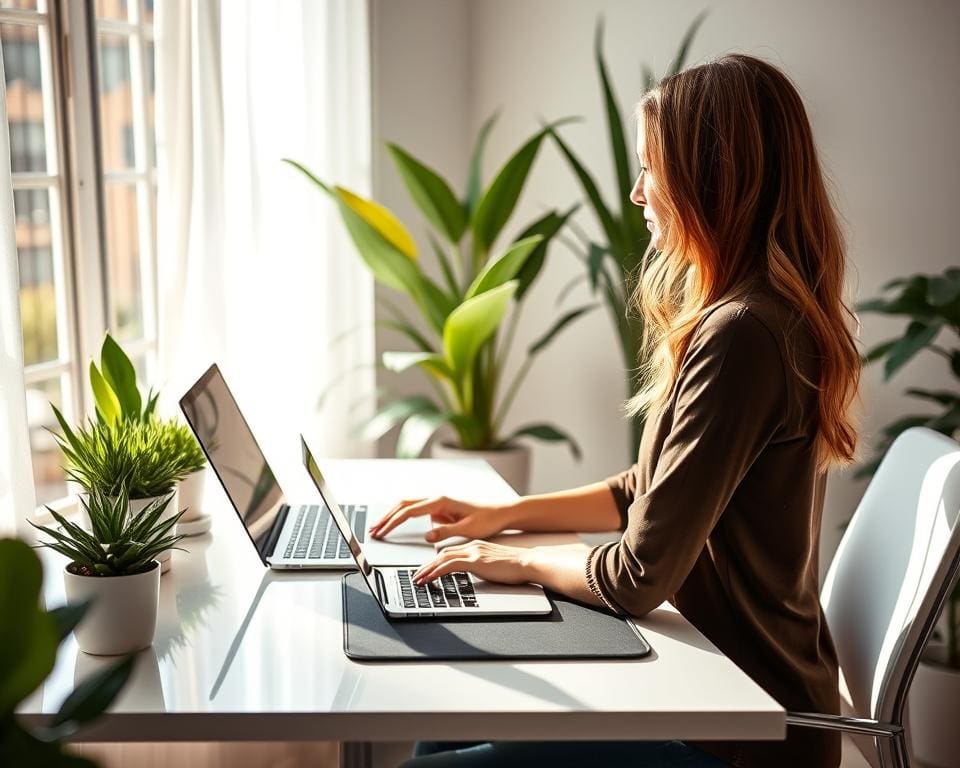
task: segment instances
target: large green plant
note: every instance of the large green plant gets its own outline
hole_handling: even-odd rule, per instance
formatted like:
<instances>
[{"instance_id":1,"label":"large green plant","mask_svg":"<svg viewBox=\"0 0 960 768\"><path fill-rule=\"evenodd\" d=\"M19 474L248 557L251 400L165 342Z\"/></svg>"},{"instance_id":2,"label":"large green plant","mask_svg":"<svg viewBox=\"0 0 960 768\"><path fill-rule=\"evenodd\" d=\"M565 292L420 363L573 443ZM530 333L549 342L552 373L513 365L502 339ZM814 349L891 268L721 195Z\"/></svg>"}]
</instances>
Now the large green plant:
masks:
<instances>
[{"instance_id":1,"label":"large green plant","mask_svg":"<svg viewBox=\"0 0 960 768\"><path fill-rule=\"evenodd\" d=\"M924 350L944 358L952 374L958 381L953 389L932 390L923 388L909 388L903 393L936 408L933 413L906 415L883 427L874 458L859 469L855 476L860 477L872 475L892 442L903 431L914 426L924 426L950 436L956 436L960 426L960 276L960 267L949 267L940 275L919 274L890 281L882 289L886 295L859 303L857 311L904 318L907 324L901 335L882 342L867 352L862 359L864 365L883 361L883 381L888 381L909 361ZM946 664L960 669L960 583L954 588L946 607Z\"/></svg>"},{"instance_id":2,"label":"large green plant","mask_svg":"<svg viewBox=\"0 0 960 768\"><path fill-rule=\"evenodd\" d=\"M643 216L643 210L629 200L637 174L634 136L625 131L621 110L609 77L603 53L603 25L598 21L595 34L594 52L602 93L608 131L609 145L616 176L615 206L608 206L592 174L553 126L547 129L571 167L600 225L602 240L594 240L571 222L571 230L578 240L571 245L586 266L586 274L578 280L588 280L593 294L599 293L617 331L626 372L626 392L628 397L636 393L642 383L633 373L639 361L643 331L642 319L634 313L627 314L627 303L634 289L649 243L649 234ZM691 23L667 71L668 76L677 73L684 65L693 39L705 16L701 14ZM643 426L642 419L633 418L631 422L632 436L629 461L636 460ZM653 72L645 64L642 68L644 93L656 83Z\"/></svg>"},{"instance_id":3,"label":"large green plant","mask_svg":"<svg viewBox=\"0 0 960 768\"><path fill-rule=\"evenodd\" d=\"M129 656L85 680L68 696L46 726L34 729L25 728L16 717L16 710L43 682L54 668L59 645L79 622L88 608L88 604L44 610L41 605L42 566L36 554L22 540L0 539L0 699L0 766L58 768L96 768L92 760L64 753L60 741L98 717L109 706L125 684L134 668L135 656Z\"/></svg>"},{"instance_id":4,"label":"large green plant","mask_svg":"<svg viewBox=\"0 0 960 768\"><path fill-rule=\"evenodd\" d=\"M325 183L299 162L287 160L333 200L358 251L378 282L409 297L429 330L424 334L399 310L389 302L382 302L393 318L377 323L405 335L417 350L384 352L381 362L394 373L416 367L426 374L434 393L388 400L365 426L365 437L376 438L401 423L396 452L401 456L418 456L429 439L443 425L452 426L462 449L500 449L521 436L567 443L576 457L580 451L572 437L550 423L527 424L504 436L501 429L512 401L533 360L565 326L593 307L585 306L563 313L527 350L527 359L504 390L505 363L523 299L540 272L550 244L575 209L560 213L552 210L529 224L509 246L498 251L496 243L513 212L543 140L559 123L546 126L526 141L499 170L492 182L484 188L480 172L485 142L497 116L492 117L482 126L471 157L467 187L460 199L438 173L393 143L387 147L410 195L432 229L428 237L444 282L438 285L422 268L416 244L407 227L387 208L339 186ZM512 305L510 325L502 339L498 339L499 329Z\"/></svg>"}]
</instances>

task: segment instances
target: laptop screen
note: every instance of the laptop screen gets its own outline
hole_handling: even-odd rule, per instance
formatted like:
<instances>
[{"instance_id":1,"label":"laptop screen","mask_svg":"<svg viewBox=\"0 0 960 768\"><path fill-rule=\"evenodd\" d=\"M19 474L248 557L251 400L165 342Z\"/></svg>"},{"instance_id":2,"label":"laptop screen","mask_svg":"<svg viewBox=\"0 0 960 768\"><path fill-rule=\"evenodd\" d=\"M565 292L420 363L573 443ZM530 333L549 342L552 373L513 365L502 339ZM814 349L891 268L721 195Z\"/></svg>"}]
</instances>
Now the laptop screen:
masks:
<instances>
[{"instance_id":1,"label":"laptop screen","mask_svg":"<svg viewBox=\"0 0 960 768\"><path fill-rule=\"evenodd\" d=\"M373 570L363 553L359 543L347 519L343 514L340 507L332 496L320 470L302 435L301 442L303 462L314 483L343 537L347 543L361 573L364 577L372 594L379 599L377 590L373 578Z\"/></svg>"},{"instance_id":2,"label":"laptop screen","mask_svg":"<svg viewBox=\"0 0 960 768\"><path fill-rule=\"evenodd\" d=\"M270 532L281 507L285 502L283 494L249 427L216 364L213 364L180 400L181 409L265 564Z\"/></svg>"}]
</instances>

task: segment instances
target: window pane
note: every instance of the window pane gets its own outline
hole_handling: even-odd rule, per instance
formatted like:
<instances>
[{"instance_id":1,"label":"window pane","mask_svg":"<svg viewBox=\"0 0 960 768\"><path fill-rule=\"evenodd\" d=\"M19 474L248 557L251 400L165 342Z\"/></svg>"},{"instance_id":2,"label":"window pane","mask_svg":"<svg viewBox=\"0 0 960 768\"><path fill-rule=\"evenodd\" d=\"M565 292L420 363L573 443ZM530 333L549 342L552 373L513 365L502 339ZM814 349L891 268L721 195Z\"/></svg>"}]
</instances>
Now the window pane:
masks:
<instances>
[{"instance_id":1,"label":"window pane","mask_svg":"<svg viewBox=\"0 0 960 768\"><path fill-rule=\"evenodd\" d=\"M24 350L24 364L28 365L58 359L57 304L50 215L49 194L48 190L16 190L14 194L16 225L16 241L19 265L20 303Z\"/></svg>"},{"instance_id":2,"label":"window pane","mask_svg":"<svg viewBox=\"0 0 960 768\"><path fill-rule=\"evenodd\" d=\"M107 249L110 277L111 325L116 336L122 341L143 337L143 316L136 186L132 184L107 181L105 187Z\"/></svg>"},{"instance_id":3,"label":"window pane","mask_svg":"<svg viewBox=\"0 0 960 768\"><path fill-rule=\"evenodd\" d=\"M147 92L146 105L146 120L148 155L148 163L151 168L156 166L155 106L155 50L153 42L148 42L145 46L145 55L146 61L144 62Z\"/></svg>"},{"instance_id":4,"label":"window pane","mask_svg":"<svg viewBox=\"0 0 960 768\"><path fill-rule=\"evenodd\" d=\"M120 20L128 20L128 4L127 0L96 0L96 17L101 18Z\"/></svg>"},{"instance_id":5,"label":"window pane","mask_svg":"<svg viewBox=\"0 0 960 768\"><path fill-rule=\"evenodd\" d=\"M101 150L103 159L103 166L106 171L134 168L135 163L135 151L130 53L128 38L120 35L100 34L98 48L100 83Z\"/></svg>"},{"instance_id":6,"label":"window pane","mask_svg":"<svg viewBox=\"0 0 960 768\"><path fill-rule=\"evenodd\" d=\"M38 5L37 0L0 0L0 8L7 9L38 10Z\"/></svg>"},{"instance_id":7,"label":"window pane","mask_svg":"<svg viewBox=\"0 0 960 768\"><path fill-rule=\"evenodd\" d=\"M11 167L13 172L45 172L47 168L44 123L44 108L41 87L41 67L38 28L23 25L0 24L0 37L6 84L6 99L11 151Z\"/></svg>"},{"instance_id":8,"label":"window pane","mask_svg":"<svg viewBox=\"0 0 960 768\"><path fill-rule=\"evenodd\" d=\"M144 0L144 15L143 19L145 23L152 24L154 20L154 0Z\"/></svg>"},{"instance_id":9,"label":"window pane","mask_svg":"<svg viewBox=\"0 0 960 768\"><path fill-rule=\"evenodd\" d=\"M60 376L46 381L29 384L26 390L27 416L32 456L33 472L38 505L66 495L67 490L62 467L62 455L56 442L48 429L55 426L55 418L50 403L63 411L64 396Z\"/></svg>"}]
</instances>

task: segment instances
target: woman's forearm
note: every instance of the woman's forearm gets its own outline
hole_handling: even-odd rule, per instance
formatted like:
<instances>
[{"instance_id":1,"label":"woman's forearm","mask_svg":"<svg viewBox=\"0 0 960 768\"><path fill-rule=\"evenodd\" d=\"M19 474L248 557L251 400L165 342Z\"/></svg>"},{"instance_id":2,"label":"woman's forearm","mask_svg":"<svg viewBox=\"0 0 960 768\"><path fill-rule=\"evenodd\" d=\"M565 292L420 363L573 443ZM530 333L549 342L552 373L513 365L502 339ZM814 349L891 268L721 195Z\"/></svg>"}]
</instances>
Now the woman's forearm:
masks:
<instances>
[{"instance_id":1,"label":"woman's forearm","mask_svg":"<svg viewBox=\"0 0 960 768\"><path fill-rule=\"evenodd\" d=\"M502 508L507 527L527 531L556 531L601 532L617 530L620 525L620 515L614 496L605 482L598 482L589 485L567 490L523 497Z\"/></svg>"},{"instance_id":2,"label":"woman's forearm","mask_svg":"<svg viewBox=\"0 0 960 768\"><path fill-rule=\"evenodd\" d=\"M603 601L594 594L587 583L586 572L586 560L591 548L586 545L578 545L533 547L522 554L523 564L528 580L554 591L591 605L604 606Z\"/></svg>"}]
</instances>

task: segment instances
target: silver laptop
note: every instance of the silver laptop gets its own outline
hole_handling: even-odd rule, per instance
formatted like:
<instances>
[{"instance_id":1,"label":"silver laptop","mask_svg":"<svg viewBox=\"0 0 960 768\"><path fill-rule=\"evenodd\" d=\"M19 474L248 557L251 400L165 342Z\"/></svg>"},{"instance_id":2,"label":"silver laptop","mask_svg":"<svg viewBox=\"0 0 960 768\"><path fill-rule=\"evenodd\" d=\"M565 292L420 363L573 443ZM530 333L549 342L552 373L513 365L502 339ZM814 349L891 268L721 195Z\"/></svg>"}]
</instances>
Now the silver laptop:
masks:
<instances>
[{"instance_id":1,"label":"silver laptop","mask_svg":"<svg viewBox=\"0 0 960 768\"><path fill-rule=\"evenodd\" d=\"M293 504L288 502L222 375L214 363L180 400L181 409L265 565L272 568L353 569L356 565L347 545L325 506L320 503ZM367 541L371 562L384 565L427 562L435 556L436 548L422 537L432 526L428 518L420 518L403 523L402 529L384 539ZM356 503L343 506L342 513L358 540L365 541L369 525L388 513L390 506L383 504Z\"/></svg>"},{"instance_id":2,"label":"silver laptop","mask_svg":"<svg viewBox=\"0 0 960 768\"><path fill-rule=\"evenodd\" d=\"M502 614L513 615L548 614L552 612L552 606L541 587L534 585L509 585L481 580L466 572L454 572L426 585L415 585L412 578L421 563L385 567L372 565L360 541L351 529L348 518L337 504L305 440L301 434L301 445L304 465L326 505L332 512L333 521L347 542L350 551L371 592L388 618L407 618L442 617L454 615Z\"/></svg>"}]
</instances>

